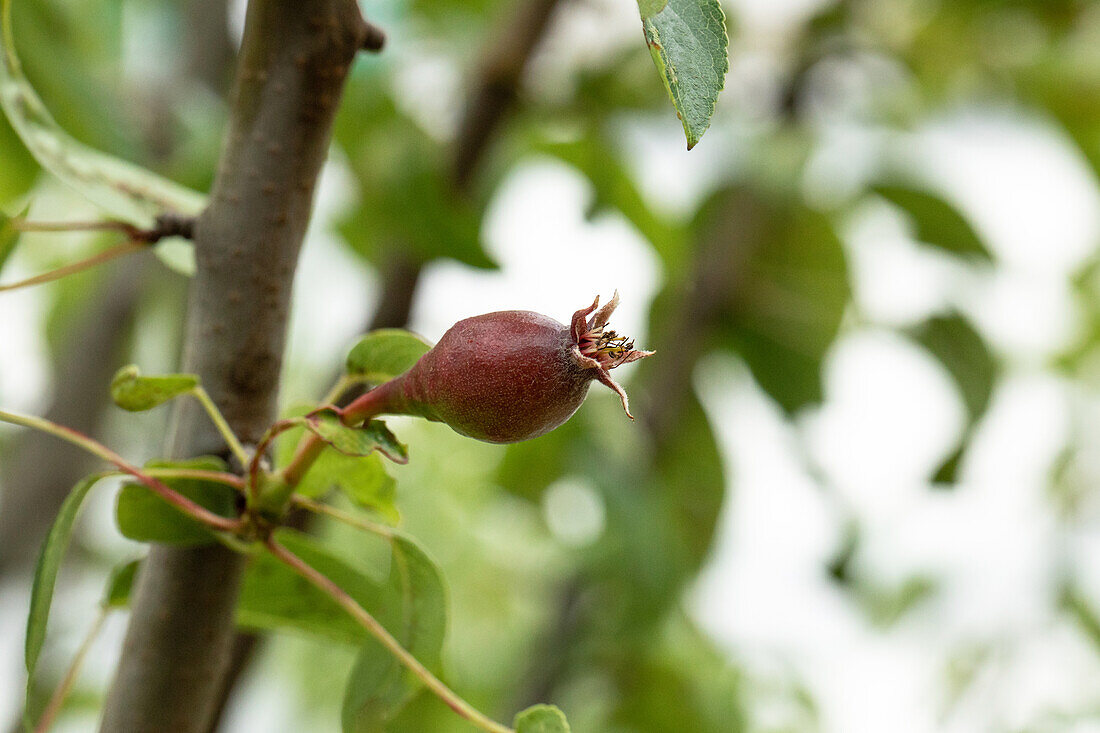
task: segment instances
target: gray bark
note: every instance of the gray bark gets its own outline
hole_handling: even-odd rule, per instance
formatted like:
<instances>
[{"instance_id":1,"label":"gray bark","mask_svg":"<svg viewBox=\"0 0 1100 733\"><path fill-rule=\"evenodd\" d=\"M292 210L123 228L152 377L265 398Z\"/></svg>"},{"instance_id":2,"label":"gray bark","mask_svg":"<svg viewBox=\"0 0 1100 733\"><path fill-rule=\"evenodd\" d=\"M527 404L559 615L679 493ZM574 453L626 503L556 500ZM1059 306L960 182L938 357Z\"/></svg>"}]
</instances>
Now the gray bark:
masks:
<instances>
[{"instance_id":1,"label":"gray bark","mask_svg":"<svg viewBox=\"0 0 1100 733\"><path fill-rule=\"evenodd\" d=\"M236 433L247 443L256 441L275 416L293 274L311 211L315 184L325 157L333 121L349 66L370 31L353 0L253 0L249 6L234 88L228 135L208 207L195 224L196 272L189 295L183 371L196 372ZM245 560L220 545L194 549L153 546L135 587L132 615L117 674L106 703L101 729L104 733L199 732L207 730L213 717L235 633L233 613ZM179 404L170 441L170 453L178 457L225 452L221 438L191 401Z\"/></svg>"}]
</instances>

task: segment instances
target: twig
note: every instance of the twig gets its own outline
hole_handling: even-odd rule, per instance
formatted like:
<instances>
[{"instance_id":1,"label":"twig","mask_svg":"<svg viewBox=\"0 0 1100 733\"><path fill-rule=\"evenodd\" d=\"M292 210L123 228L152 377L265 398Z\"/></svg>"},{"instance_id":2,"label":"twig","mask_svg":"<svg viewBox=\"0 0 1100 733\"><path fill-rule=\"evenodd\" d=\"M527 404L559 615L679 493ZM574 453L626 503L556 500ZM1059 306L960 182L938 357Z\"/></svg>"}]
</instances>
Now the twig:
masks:
<instances>
[{"instance_id":1,"label":"twig","mask_svg":"<svg viewBox=\"0 0 1100 733\"><path fill-rule=\"evenodd\" d=\"M398 535L392 528L385 525L361 518L321 502L316 501L296 494L292 499L293 504L314 513L328 516L349 525L389 539L393 539Z\"/></svg>"},{"instance_id":2,"label":"twig","mask_svg":"<svg viewBox=\"0 0 1100 733\"><path fill-rule=\"evenodd\" d=\"M395 639L378 621L339 586L272 538L265 540L266 547L274 556L323 592L330 596L424 684L457 714L474 725L490 733L515 733L512 729L492 720L465 701L436 677Z\"/></svg>"},{"instance_id":3,"label":"twig","mask_svg":"<svg viewBox=\"0 0 1100 733\"><path fill-rule=\"evenodd\" d=\"M191 393L204 409L243 469L249 466L250 459L240 442L220 411L202 386L198 384Z\"/></svg>"},{"instance_id":4,"label":"twig","mask_svg":"<svg viewBox=\"0 0 1100 733\"><path fill-rule=\"evenodd\" d=\"M46 733L52 726L63 705L65 699L74 686L86 656L100 632L108 616L111 609L107 607L102 607L93 624L84 638L63 678L54 691L34 730L37 733Z\"/></svg>"},{"instance_id":5,"label":"twig","mask_svg":"<svg viewBox=\"0 0 1100 733\"><path fill-rule=\"evenodd\" d=\"M117 258L146 247L147 243L130 239L90 257L33 277L20 281L0 286L0 292L9 291L53 281Z\"/></svg>"},{"instance_id":6,"label":"twig","mask_svg":"<svg viewBox=\"0 0 1100 733\"><path fill-rule=\"evenodd\" d=\"M73 444L114 465L122 472L132 476L167 502L194 519L215 530L233 533L242 527L240 520L230 519L214 513L173 490L163 483L128 462L112 450L83 434L40 418L0 411L0 421L31 428L46 433Z\"/></svg>"}]
</instances>

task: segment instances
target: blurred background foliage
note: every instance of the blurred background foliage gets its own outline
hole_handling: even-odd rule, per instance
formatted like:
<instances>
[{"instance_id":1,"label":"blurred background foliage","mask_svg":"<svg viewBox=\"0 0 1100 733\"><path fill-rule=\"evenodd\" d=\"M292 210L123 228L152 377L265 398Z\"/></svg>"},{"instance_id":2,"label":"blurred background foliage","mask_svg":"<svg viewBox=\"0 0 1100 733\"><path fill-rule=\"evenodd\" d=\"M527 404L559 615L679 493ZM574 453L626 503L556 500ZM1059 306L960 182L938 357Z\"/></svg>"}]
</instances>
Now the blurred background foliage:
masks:
<instances>
[{"instance_id":1,"label":"blurred background foliage","mask_svg":"<svg viewBox=\"0 0 1100 733\"><path fill-rule=\"evenodd\" d=\"M710 133L688 158L670 152L679 128L638 31L633 3L607 0L370 0L364 11L390 34L386 53L357 63L334 133L332 163L346 188L320 228L376 274L380 304L344 317L368 327L408 325L428 270L444 259L489 271L500 263L486 246L486 213L511 175L531 162L557 161L587 182L589 219L612 216L626 220L660 263L661 275L640 343L659 352L628 375L638 423L625 424L614 397L598 389L574 420L544 438L504 448L473 443L437 426L394 421L416 459L393 471L402 524L438 558L448 582L452 610L444 664L445 680L498 719L540 700L560 705L578 732L837 731L837 701L790 651L761 664L759 650L716 639L701 619L737 614L753 597L699 613L695 589L739 488L740 472L721 436L726 413L700 396L698 366L726 354L793 435L792 460L842 527L817 564L820 582L883 640L922 610L933 623L948 580L928 569L879 571L865 538L887 532L844 491L800 428L826 397L826 369L838 340L851 332L886 331L940 366L957 391L963 426L922 476L923 490L948 496L964 487L969 450L1007 378L1024 373L1048 376L1069 393L1067 434L1042 485L1070 544L1096 513L1096 367L1100 346L1100 289L1096 244L1066 274L1078 327L1051 353L1022 355L998 343L965 286L919 316L882 319L860 298L852 231L870 216L886 216L918 251L965 283L991 282L1008 267L962 196L921 159L919 132L954 116L990 113L1040 124L1097 173L1100 169L1100 4L1081 0L846 0L776 4L767 23L754 3L727 3L732 69ZM205 191L217 160L235 28L224 0L17 0L16 35L28 76L63 127L81 140ZM159 451L162 413L121 420L106 410L106 383L117 365L138 360L150 374L175 364L185 282L152 261L106 268L39 290L52 373L30 384L47 414L147 458ZM278 637L252 661L225 729L334 730L351 651L290 635ZM946 730L1085 731L1100 725L1100 688L1070 702L1055 694L1014 717L995 710L1003 699L987 691L1012 652L997 638L976 634L946 650L928 717ZM54 445L42 452L5 432L0 537L5 588L16 587L63 492L87 467ZM90 211L41 174L8 126L0 119L0 207L12 214L29 201L33 218L63 220ZM1078 568L1071 551L1047 571L1051 625L1065 626L1084 655L1100 653L1097 582ZM323 395L341 359L292 352L287 402ZM97 242L30 235L7 271L44 269ZM453 731L460 725L436 699L421 694L388 729L395 731ZM101 578L124 544L87 540L72 575ZM72 730L85 730L105 679L92 672L70 704ZM356 539L319 525L315 530L353 556ZM985 711L971 728L951 728L966 705ZM0 302L1 321L38 312ZM79 606L75 607L60 623L80 633ZM455 319L469 314L462 303L450 303Z\"/></svg>"}]
</instances>

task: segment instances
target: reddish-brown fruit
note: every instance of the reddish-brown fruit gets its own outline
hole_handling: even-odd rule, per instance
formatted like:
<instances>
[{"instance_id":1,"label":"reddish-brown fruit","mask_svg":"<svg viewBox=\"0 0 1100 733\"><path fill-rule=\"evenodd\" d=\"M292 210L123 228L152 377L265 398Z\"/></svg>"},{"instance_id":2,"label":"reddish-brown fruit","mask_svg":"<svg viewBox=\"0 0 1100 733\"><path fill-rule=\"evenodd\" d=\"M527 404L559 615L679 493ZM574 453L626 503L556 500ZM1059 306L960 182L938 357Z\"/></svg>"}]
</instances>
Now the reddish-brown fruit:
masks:
<instances>
[{"instance_id":1,"label":"reddish-brown fruit","mask_svg":"<svg viewBox=\"0 0 1100 733\"><path fill-rule=\"evenodd\" d=\"M461 434L487 442L510 443L537 437L561 425L580 407L594 378L619 393L625 411L630 415L625 391L610 378L609 369L653 354L633 349L633 343L604 328L618 301L618 295L597 311L598 299L589 307L575 312L570 327L531 311L502 311L469 318L455 324L408 372L374 389L346 410L346 419L353 422L360 412L418 415L445 423Z\"/></svg>"}]
</instances>

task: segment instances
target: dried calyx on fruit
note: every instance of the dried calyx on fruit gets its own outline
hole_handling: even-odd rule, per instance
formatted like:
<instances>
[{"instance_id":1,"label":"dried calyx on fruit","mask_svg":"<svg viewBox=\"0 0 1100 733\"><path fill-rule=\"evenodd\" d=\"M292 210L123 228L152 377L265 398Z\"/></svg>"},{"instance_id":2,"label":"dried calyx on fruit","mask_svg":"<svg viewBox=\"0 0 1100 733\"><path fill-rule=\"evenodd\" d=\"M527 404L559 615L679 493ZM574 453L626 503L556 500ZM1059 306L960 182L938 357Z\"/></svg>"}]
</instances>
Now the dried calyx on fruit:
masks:
<instances>
[{"instance_id":1,"label":"dried calyx on fruit","mask_svg":"<svg viewBox=\"0 0 1100 733\"><path fill-rule=\"evenodd\" d=\"M631 419L626 392L611 378L609 369L644 358L655 352L636 350L633 342L606 327L619 301L617 294L601 308L598 299L573 315L569 326L531 311L500 311L458 321L408 372L371 390L346 408L343 420L350 425L380 414L410 414L445 423L463 435L494 443L510 443L537 437L561 425L578 410L593 379L605 384L620 396L624 410Z\"/></svg>"}]
</instances>

